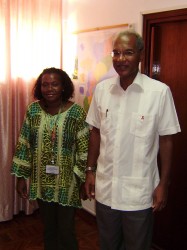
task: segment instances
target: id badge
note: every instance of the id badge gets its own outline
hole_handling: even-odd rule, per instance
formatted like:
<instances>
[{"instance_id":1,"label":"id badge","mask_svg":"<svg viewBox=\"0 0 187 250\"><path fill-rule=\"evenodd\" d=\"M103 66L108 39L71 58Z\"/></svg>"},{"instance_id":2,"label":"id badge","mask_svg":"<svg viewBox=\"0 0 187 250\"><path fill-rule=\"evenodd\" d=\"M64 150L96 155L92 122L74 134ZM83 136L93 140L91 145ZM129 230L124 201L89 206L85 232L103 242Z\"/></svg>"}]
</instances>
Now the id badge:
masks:
<instances>
[{"instance_id":1,"label":"id badge","mask_svg":"<svg viewBox=\"0 0 187 250\"><path fill-rule=\"evenodd\" d=\"M49 174L53 174L58 175L59 173L59 166L51 165L46 165L46 173Z\"/></svg>"}]
</instances>

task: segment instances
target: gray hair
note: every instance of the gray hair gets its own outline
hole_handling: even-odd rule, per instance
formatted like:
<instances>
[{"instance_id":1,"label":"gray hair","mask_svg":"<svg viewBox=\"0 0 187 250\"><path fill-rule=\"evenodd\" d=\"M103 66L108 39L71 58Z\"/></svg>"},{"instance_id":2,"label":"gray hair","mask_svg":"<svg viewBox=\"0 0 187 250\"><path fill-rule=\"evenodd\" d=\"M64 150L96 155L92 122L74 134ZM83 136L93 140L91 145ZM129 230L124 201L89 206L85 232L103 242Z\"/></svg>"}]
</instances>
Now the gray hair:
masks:
<instances>
[{"instance_id":1,"label":"gray hair","mask_svg":"<svg viewBox=\"0 0 187 250\"><path fill-rule=\"evenodd\" d=\"M117 39L118 39L123 36L135 36L136 40L136 48L140 51L142 51L144 48L144 42L142 37L135 31L131 29L127 30L121 32L116 35L114 39L113 44L113 46Z\"/></svg>"}]
</instances>

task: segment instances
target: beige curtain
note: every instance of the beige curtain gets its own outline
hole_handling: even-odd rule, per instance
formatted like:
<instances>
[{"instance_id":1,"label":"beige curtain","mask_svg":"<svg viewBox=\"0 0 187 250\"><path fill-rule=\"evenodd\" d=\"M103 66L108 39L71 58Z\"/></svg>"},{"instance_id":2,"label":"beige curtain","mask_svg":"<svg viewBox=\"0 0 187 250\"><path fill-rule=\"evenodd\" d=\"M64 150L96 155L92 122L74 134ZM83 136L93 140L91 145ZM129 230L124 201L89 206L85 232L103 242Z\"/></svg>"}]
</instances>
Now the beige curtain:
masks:
<instances>
[{"instance_id":1,"label":"beige curtain","mask_svg":"<svg viewBox=\"0 0 187 250\"><path fill-rule=\"evenodd\" d=\"M4 221L12 219L13 215L18 213L20 210L24 210L26 214L30 214L37 207L36 203L22 200L18 196L15 190L16 182L16 178L10 174L12 158L22 122L27 105L32 101L32 88L35 80L44 68L49 67L62 67L62 45L62 0L0 0L0 221Z\"/></svg>"}]
</instances>

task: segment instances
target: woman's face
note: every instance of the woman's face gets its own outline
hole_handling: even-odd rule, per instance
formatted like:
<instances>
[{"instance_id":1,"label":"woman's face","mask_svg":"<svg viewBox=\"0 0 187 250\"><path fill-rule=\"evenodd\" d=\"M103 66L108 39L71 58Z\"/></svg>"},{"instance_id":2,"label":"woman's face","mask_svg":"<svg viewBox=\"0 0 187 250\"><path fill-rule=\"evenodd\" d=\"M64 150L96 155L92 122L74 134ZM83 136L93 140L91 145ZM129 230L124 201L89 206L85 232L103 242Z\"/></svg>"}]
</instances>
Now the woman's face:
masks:
<instances>
[{"instance_id":1,"label":"woman's face","mask_svg":"<svg viewBox=\"0 0 187 250\"><path fill-rule=\"evenodd\" d=\"M57 75L59 74L51 73L47 73L42 76L41 91L42 95L44 99L45 100L49 103L53 103L57 102L62 101L62 98L63 86L59 76Z\"/></svg>"}]
</instances>

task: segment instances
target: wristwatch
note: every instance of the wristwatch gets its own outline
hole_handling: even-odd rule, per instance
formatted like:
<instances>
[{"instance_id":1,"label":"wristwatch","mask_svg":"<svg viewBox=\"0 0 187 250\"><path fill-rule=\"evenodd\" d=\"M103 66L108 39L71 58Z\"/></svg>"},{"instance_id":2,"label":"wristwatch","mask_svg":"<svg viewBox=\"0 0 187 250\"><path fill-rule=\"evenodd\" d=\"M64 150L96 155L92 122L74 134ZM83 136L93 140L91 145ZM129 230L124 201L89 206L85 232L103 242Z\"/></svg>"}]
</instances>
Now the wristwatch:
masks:
<instances>
[{"instance_id":1,"label":"wristwatch","mask_svg":"<svg viewBox=\"0 0 187 250\"><path fill-rule=\"evenodd\" d=\"M86 167L85 172L90 171L95 172L96 168L94 167Z\"/></svg>"}]
</instances>

